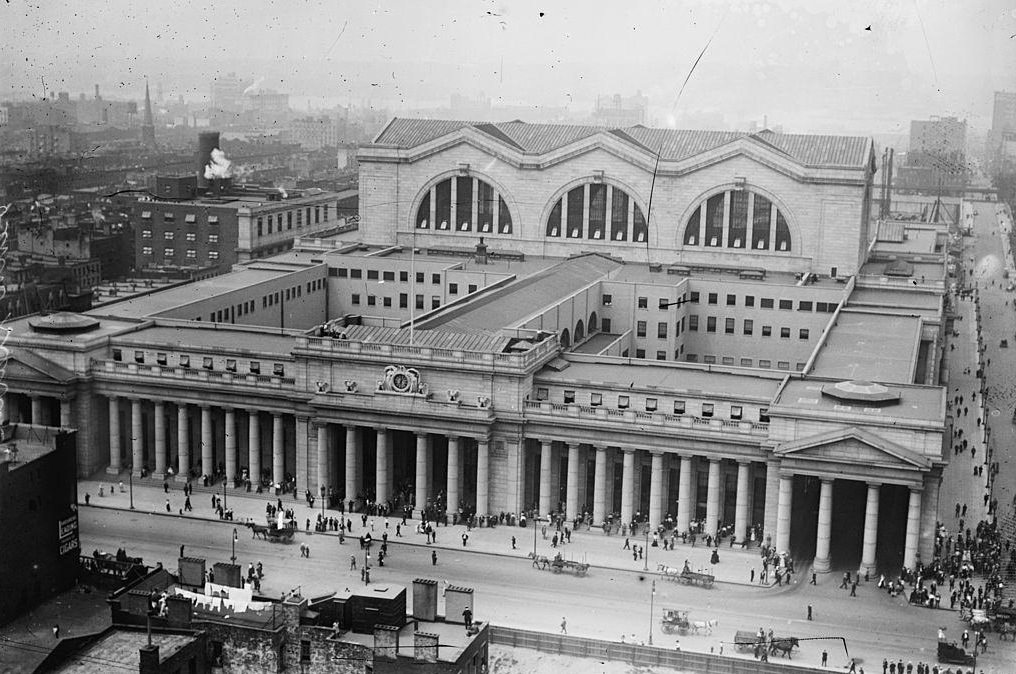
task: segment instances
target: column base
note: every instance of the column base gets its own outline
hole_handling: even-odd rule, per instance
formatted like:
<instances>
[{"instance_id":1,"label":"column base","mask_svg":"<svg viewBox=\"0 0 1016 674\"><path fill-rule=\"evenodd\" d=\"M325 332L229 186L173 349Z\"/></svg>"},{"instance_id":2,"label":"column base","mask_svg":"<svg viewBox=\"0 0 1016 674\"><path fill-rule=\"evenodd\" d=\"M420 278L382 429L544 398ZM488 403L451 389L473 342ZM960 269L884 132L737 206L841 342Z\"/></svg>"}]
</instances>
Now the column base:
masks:
<instances>
[{"instance_id":1,"label":"column base","mask_svg":"<svg viewBox=\"0 0 1016 674\"><path fill-rule=\"evenodd\" d=\"M160 480L165 480L167 475L165 472L152 472L151 475L152 478Z\"/></svg>"},{"instance_id":2,"label":"column base","mask_svg":"<svg viewBox=\"0 0 1016 674\"><path fill-rule=\"evenodd\" d=\"M188 474L177 473L174 478L174 481L178 483L186 483L190 481Z\"/></svg>"},{"instance_id":3,"label":"column base","mask_svg":"<svg viewBox=\"0 0 1016 674\"><path fill-rule=\"evenodd\" d=\"M106 466L105 473L109 475L119 475L121 471L121 468L110 466Z\"/></svg>"},{"instance_id":4,"label":"column base","mask_svg":"<svg viewBox=\"0 0 1016 674\"><path fill-rule=\"evenodd\" d=\"M140 470L131 471L134 478L139 479L143 477L141 472Z\"/></svg>"},{"instance_id":5,"label":"column base","mask_svg":"<svg viewBox=\"0 0 1016 674\"><path fill-rule=\"evenodd\" d=\"M831 561L828 557L824 559L814 559L812 566L812 570L817 573L828 573L831 569Z\"/></svg>"},{"instance_id":6,"label":"column base","mask_svg":"<svg viewBox=\"0 0 1016 674\"><path fill-rule=\"evenodd\" d=\"M862 563L859 568L857 573L858 577L863 577L866 573L870 577L876 575L876 563L869 564L871 565Z\"/></svg>"}]
</instances>

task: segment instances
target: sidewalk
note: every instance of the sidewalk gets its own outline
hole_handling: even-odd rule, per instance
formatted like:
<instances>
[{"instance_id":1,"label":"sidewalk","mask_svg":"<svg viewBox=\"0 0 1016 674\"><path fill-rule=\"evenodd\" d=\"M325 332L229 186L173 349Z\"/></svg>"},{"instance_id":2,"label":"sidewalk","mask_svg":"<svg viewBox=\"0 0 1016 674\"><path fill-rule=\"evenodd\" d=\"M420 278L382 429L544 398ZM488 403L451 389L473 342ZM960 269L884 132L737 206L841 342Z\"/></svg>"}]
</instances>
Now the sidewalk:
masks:
<instances>
[{"instance_id":1,"label":"sidewalk","mask_svg":"<svg viewBox=\"0 0 1016 674\"><path fill-rule=\"evenodd\" d=\"M692 571L713 572L716 582L750 585L751 570L755 569L756 586L761 572L760 554L757 547L744 550L723 545L719 548L720 564L710 565L711 550L700 541L695 545L678 543L674 551L649 546L644 535L630 539L630 544L645 547L644 559L634 560L631 551L623 550L625 536L605 536L600 529L572 531L571 543L551 547L554 528L548 527L546 540L542 537L540 528L499 525L493 528L474 528L467 533L469 551L529 560L534 548L534 533L536 554L552 557L559 552L567 559L585 562L596 567L632 572L657 572L660 563L681 569L686 559ZM85 493L90 494L90 506L127 510L130 504L128 480L126 473L119 477L101 474L79 481L78 491L79 505L85 505ZM168 497L172 514L177 515L184 504L182 485L169 481L169 493L165 493L162 481L150 478L134 479L132 500L137 511L166 514L166 501ZM278 497L267 493L259 495L236 489L228 489L225 506L234 510L234 525L249 520L264 524L266 503L277 503ZM313 527L321 508L310 508L303 499L288 494L282 496L284 507L293 509L302 535L338 537L338 532L315 533ZM210 503L213 492L222 497L223 487L219 485L217 490L195 483L191 497L193 511L183 516L209 520L219 520ZM395 535L396 525L401 523L401 517L390 516L388 520L389 545L412 545L428 547L424 535L415 533L418 520L408 520L400 538ZM464 525L441 525L436 532L438 542L430 546L441 549L461 549L462 534L468 531ZM355 538L369 531L375 541L379 541L385 529L385 517L370 517L366 529L362 528L360 515L356 513L346 517L352 520L352 530L345 535ZM117 485L122 478L125 492L109 494L110 486ZM341 517L337 509L325 510L325 517ZM98 497L100 484L104 489L106 496ZM512 550L511 539L515 536L517 549ZM306 530L309 519L311 531Z\"/></svg>"}]
</instances>

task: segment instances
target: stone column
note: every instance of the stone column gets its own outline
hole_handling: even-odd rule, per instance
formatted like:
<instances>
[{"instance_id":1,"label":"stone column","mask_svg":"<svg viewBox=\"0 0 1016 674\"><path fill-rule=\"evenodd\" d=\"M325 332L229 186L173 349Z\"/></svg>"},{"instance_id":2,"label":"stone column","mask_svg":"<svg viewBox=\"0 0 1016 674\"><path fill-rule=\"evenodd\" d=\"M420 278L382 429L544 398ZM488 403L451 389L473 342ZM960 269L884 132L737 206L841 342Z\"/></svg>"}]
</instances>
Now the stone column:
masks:
<instances>
[{"instance_id":1,"label":"stone column","mask_svg":"<svg viewBox=\"0 0 1016 674\"><path fill-rule=\"evenodd\" d=\"M630 449L623 449L622 497L621 506L621 521L625 524L630 524L633 514L634 480L634 450Z\"/></svg>"},{"instance_id":2,"label":"stone column","mask_svg":"<svg viewBox=\"0 0 1016 674\"><path fill-rule=\"evenodd\" d=\"M237 473L238 450L235 409L231 408L225 408L225 458L226 484L232 486Z\"/></svg>"},{"instance_id":3,"label":"stone column","mask_svg":"<svg viewBox=\"0 0 1016 674\"><path fill-rule=\"evenodd\" d=\"M749 479L750 465L745 462L739 462L738 464L734 535L737 542L743 542L747 539L747 534L749 511Z\"/></svg>"},{"instance_id":4,"label":"stone column","mask_svg":"<svg viewBox=\"0 0 1016 674\"><path fill-rule=\"evenodd\" d=\"M8 395L2 395L0 398L0 425L11 423L10 407L9 407L12 396Z\"/></svg>"},{"instance_id":5,"label":"stone column","mask_svg":"<svg viewBox=\"0 0 1016 674\"><path fill-rule=\"evenodd\" d=\"M939 501L940 485L942 480L940 470L936 469L924 475L924 487L922 495L922 504L921 525L918 548L918 559L927 562L933 559Z\"/></svg>"},{"instance_id":6,"label":"stone column","mask_svg":"<svg viewBox=\"0 0 1016 674\"><path fill-rule=\"evenodd\" d=\"M578 443L568 443L568 466L566 492L566 517L572 519L576 518L579 514L579 498L580 448Z\"/></svg>"},{"instance_id":7,"label":"stone column","mask_svg":"<svg viewBox=\"0 0 1016 674\"><path fill-rule=\"evenodd\" d=\"M448 436L447 441L448 452L447 469L447 485L446 489L447 505L448 514L457 513L460 499L459 472L460 454L459 437L455 436Z\"/></svg>"},{"instance_id":8,"label":"stone column","mask_svg":"<svg viewBox=\"0 0 1016 674\"><path fill-rule=\"evenodd\" d=\"M202 473L211 480L214 470L213 437L212 431L211 408L204 404L201 408L201 417L200 421L202 469Z\"/></svg>"},{"instance_id":9,"label":"stone column","mask_svg":"<svg viewBox=\"0 0 1016 674\"><path fill-rule=\"evenodd\" d=\"M167 465L167 433L165 413L165 407L163 401L156 401L154 407L155 463L155 476L159 478L164 478L166 473Z\"/></svg>"},{"instance_id":10,"label":"stone column","mask_svg":"<svg viewBox=\"0 0 1016 674\"><path fill-rule=\"evenodd\" d=\"M606 519L606 479L607 451L605 447L596 447L594 482L593 507L593 522L596 526L602 524Z\"/></svg>"},{"instance_id":11,"label":"stone column","mask_svg":"<svg viewBox=\"0 0 1016 674\"><path fill-rule=\"evenodd\" d=\"M46 425L47 421L44 417L44 410L42 397L38 395L30 395L31 411L31 421L32 425Z\"/></svg>"},{"instance_id":12,"label":"stone column","mask_svg":"<svg viewBox=\"0 0 1016 674\"><path fill-rule=\"evenodd\" d=\"M324 423L320 423L317 427L317 480L318 488L314 495L318 498L325 498L330 484L329 476L328 447L328 424Z\"/></svg>"},{"instance_id":13,"label":"stone column","mask_svg":"<svg viewBox=\"0 0 1016 674\"><path fill-rule=\"evenodd\" d=\"M260 483L261 475L261 450L260 433L259 412L256 410L248 410L248 467L250 478L255 490Z\"/></svg>"},{"instance_id":14,"label":"stone column","mask_svg":"<svg viewBox=\"0 0 1016 674\"><path fill-rule=\"evenodd\" d=\"M109 442L110 462L107 472L111 474L116 474L120 472L121 468L120 432L119 415L119 399L114 396L110 396L108 401L109 421Z\"/></svg>"},{"instance_id":15,"label":"stone column","mask_svg":"<svg viewBox=\"0 0 1016 674\"><path fill-rule=\"evenodd\" d=\"M428 457L428 434L424 433L416 433L416 461L415 484L415 508L420 511L421 516L427 504L427 479Z\"/></svg>"},{"instance_id":16,"label":"stone column","mask_svg":"<svg viewBox=\"0 0 1016 674\"><path fill-rule=\"evenodd\" d=\"M485 437L477 439L477 474L476 497L476 516L487 515L489 511L489 440Z\"/></svg>"},{"instance_id":17,"label":"stone column","mask_svg":"<svg viewBox=\"0 0 1016 674\"><path fill-rule=\"evenodd\" d=\"M389 467L388 463L389 443L389 431L385 428L378 428L376 431L376 467L375 484L376 502L383 503L390 498L389 491Z\"/></svg>"},{"instance_id":18,"label":"stone column","mask_svg":"<svg viewBox=\"0 0 1016 674\"><path fill-rule=\"evenodd\" d=\"M831 526L833 502L833 479L822 479L820 492L817 537L815 559L813 565L814 571L824 573L830 571L830 552Z\"/></svg>"},{"instance_id":19,"label":"stone column","mask_svg":"<svg viewBox=\"0 0 1016 674\"><path fill-rule=\"evenodd\" d=\"M878 528L880 483L869 483L867 489L867 498L865 511L862 552L862 559L858 574L874 573L876 569L876 549Z\"/></svg>"},{"instance_id":20,"label":"stone column","mask_svg":"<svg viewBox=\"0 0 1016 674\"><path fill-rule=\"evenodd\" d=\"M658 452L651 453L651 477L650 488L649 519L650 527L654 529L661 524L662 516L663 482L663 454Z\"/></svg>"},{"instance_id":21,"label":"stone column","mask_svg":"<svg viewBox=\"0 0 1016 674\"><path fill-rule=\"evenodd\" d=\"M282 414L277 413L273 415L273 483L280 484L284 482L285 476L284 447L284 431L283 418Z\"/></svg>"},{"instance_id":22,"label":"stone column","mask_svg":"<svg viewBox=\"0 0 1016 674\"><path fill-rule=\"evenodd\" d=\"M177 457L178 465L176 481L181 482L187 482L189 478L190 464L189 424L188 407L186 403L177 403Z\"/></svg>"},{"instance_id":23,"label":"stone column","mask_svg":"<svg viewBox=\"0 0 1016 674\"><path fill-rule=\"evenodd\" d=\"M358 431L356 425L345 425L345 490L344 499L347 501L357 499L358 485L356 478L357 470L357 462L359 450L358 435Z\"/></svg>"},{"instance_id":24,"label":"stone column","mask_svg":"<svg viewBox=\"0 0 1016 674\"><path fill-rule=\"evenodd\" d=\"M552 507L551 502L552 491L551 484L551 464L552 442L548 440L541 440L540 471L539 500L539 513L541 517L545 517L549 515Z\"/></svg>"},{"instance_id":25,"label":"stone column","mask_svg":"<svg viewBox=\"0 0 1016 674\"><path fill-rule=\"evenodd\" d=\"M60 426L64 428L72 427L73 424L72 419L72 405L70 400L60 400Z\"/></svg>"},{"instance_id":26,"label":"stone column","mask_svg":"<svg viewBox=\"0 0 1016 674\"><path fill-rule=\"evenodd\" d=\"M719 510L720 472L720 461L717 459L709 459L707 497L707 506L706 519L704 533L708 535L715 536L718 528Z\"/></svg>"},{"instance_id":27,"label":"stone column","mask_svg":"<svg viewBox=\"0 0 1016 674\"><path fill-rule=\"evenodd\" d=\"M775 544L777 528L780 486L779 461L768 461L766 468L766 484L765 507L763 530L760 543L764 543L765 539L769 538L771 544Z\"/></svg>"},{"instance_id":28,"label":"stone column","mask_svg":"<svg viewBox=\"0 0 1016 674\"><path fill-rule=\"evenodd\" d=\"M692 457L684 455L680 456L678 507L676 527L678 532L683 532L688 531L691 522L692 502L691 496L692 480Z\"/></svg>"},{"instance_id":29,"label":"stone column","mask_svg":"<svg viewBox=\"0 0 1016 674\"><path fill-rule=\"evenodd\" d=\"M793 475L781 475L779 479L779 486L775 543L777 552L781 554L789 551L790 534L792 514Z\"/></svg>"},{"instance_id":30,"label":"stone column","mask_svg":"<svg viewBox=\"0 0 1016 674\"><path fill-rule=\"evenodd\" d=\"M144 461L144 449L143 422L140 399L131 399L131 406L132 436L132 472L135 477L140 477L140 472L143 467Z\"/></svg>"},{"instance_id":31,"label":"stone column","mask_svg":"<svg viewBox=\"0 0 1016 674\"><path fill-rule=\"evenodd\" d=\"M912 570L916 567L920 527L922 494L920 489L914 488L910 488L910 494L907 520L903 566Z\"/></svg>"}]
</instances>

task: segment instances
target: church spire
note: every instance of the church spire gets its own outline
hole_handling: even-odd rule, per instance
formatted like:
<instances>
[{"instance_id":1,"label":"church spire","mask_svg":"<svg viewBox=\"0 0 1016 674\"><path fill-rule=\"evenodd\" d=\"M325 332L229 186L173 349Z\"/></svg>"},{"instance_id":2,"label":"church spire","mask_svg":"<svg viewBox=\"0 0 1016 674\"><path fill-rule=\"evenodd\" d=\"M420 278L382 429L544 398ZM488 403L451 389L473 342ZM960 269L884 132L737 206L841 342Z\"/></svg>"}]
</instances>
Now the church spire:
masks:
<instances>
[{"instance_id":1,"label":"church spire","mask_svg":"<svg viewBox=\"0 0 1016 674\"><path fill-rule=\"evenodd\" d=\"M146 78L143 127L141 127L142 135L142 145L148 149L154 149L156 145L155 140L155 131L148 82Z\"/></svg>"}]
</instances>

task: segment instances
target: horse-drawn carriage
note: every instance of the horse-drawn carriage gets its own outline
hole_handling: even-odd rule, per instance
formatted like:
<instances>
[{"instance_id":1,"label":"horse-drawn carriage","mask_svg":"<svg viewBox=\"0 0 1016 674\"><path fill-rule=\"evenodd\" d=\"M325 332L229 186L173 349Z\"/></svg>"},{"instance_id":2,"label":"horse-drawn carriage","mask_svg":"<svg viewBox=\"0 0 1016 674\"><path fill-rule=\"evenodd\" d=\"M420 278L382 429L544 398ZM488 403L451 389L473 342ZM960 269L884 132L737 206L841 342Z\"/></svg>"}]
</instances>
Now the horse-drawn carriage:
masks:
<instances>
[{"instance_id":1,"label":"horse-drawn carriage","mask_svg":"<svg viewBox=\"0 0 1016 674\"><path fill-rule=\"evenodd\" d=\"M295 519L274 519L268 516L266 525L260 525L253 522L248 522L248 526L252 531L252 538L260 537L267 541L278 542L291 542L298 527Z\"/></svg>"},{"instance_id":2,"label":"horse-drawn carriage","mask_svg":"<svg viewBox=\"0 0 1016 674\"><path fill-rule=\"evenodd\" d=\"M671 634L675 632L681 635L686 635L690 628L689 615L689 611L665 608L663 611L663 616L661 620L661 629L666 634Z\"/></svg>"},{"instance_id":3,"label":"horse-drawn carriage","mask_svg":"<svg viewBox=\"0 0 1016 674\"><path fill-rule=\"evenodd\" d=\"M967 665L975 665L975 658L972 654L968 654L965 649L953 642L948 642L943 639L939 639L937 649L937 658L940 663Z\"/></svg>"},{"instance_id":4,"label":"horse-drawn carriage","mask_svg":"<svg viewBox=\"0 0 1016 674\"><path fill-rule=\"evenodd\" d=\"M683 569L679 570L675 567L670 567L664 564L658 564L658 570L661 576L665 579L687 585L693 585L710 588L714 585L714 575L710 573L700 572L692 572L686 563Z\"/></svg>"},{"instance_id":5,"label":"horse-drawn carriage","mask_svg":"<svg viewBox=\"0 0 1016 674\"><path fill-rule=\"evenodd\" d=\"M743 631L736 631L734 640L735 648L740 652L754 653L757 657L763 652L772 655L780 655L791 659L792 652L795 647L799 647L799 638L792 636L774 636L770 639L755 632Z\"/></svg>"},{"instance_id":6,"label":"horse-drawn carriage","mask_svg":"<svg viewBox=\"0 0 1016 674\"><path fill-rule=\"evenodd\" d=\"M563 571L568 571L573 573L577 576L585 576L589 568L589 564L572 560L565 560L559 552L551 561L550 565L554 573L560 573Z\"/></svg>"}]
</instances>

